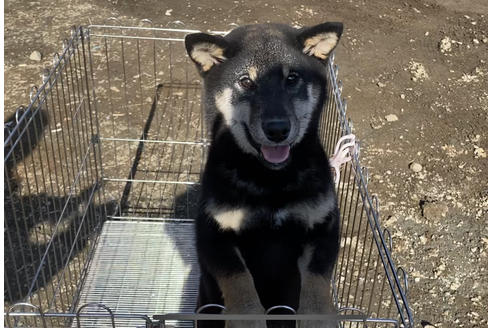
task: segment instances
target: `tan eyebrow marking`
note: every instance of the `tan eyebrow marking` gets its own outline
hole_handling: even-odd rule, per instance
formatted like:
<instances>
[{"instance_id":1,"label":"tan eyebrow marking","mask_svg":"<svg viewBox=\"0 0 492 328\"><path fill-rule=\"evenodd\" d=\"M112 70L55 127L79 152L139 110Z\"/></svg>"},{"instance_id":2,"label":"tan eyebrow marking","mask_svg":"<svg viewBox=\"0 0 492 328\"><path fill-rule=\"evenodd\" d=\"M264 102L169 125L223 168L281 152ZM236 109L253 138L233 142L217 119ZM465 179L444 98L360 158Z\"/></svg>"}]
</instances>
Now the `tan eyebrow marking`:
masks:
<instances>
[{"instance_id":1,"label":"tan eyebrow marking","mask_svg":"<svg viewBox=\"0 0 492 328\"><path fill-rule=\"evenodd\" d=\"M255 81L257 79L258 75L258 71L256 67L254 66L252 66L248 68L249 78L253 81Z\"/></svg>"}]
</instances>

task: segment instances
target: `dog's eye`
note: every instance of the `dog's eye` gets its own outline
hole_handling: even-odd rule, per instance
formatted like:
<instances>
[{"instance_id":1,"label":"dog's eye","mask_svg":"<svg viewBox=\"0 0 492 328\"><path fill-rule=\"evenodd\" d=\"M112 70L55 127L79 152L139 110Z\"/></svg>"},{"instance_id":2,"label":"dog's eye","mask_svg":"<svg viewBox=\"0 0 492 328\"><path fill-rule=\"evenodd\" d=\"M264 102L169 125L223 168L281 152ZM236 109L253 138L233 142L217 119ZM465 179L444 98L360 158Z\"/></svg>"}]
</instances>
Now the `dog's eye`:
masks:
<instances>
[{"instance_id":1,"label":"dog's eye","mask_svg":"<svg viewBox=\"0 0 492 328\"><path fill-rule=\"evenodd\" d=\"M239 83L244 89L249 90L256 88L254 83L249 77L245 76L240 78Z\"/></svg>"},{"instance_id":2,"label":"dog's eye","mask_svg":"<svg viewBox=\"0 0 492 328\"><path fill-rule=\"evenodd\" d=\"M292 72L287 76L286 81L288 85L292 85L296 84L299 78L299 74L295 72Z\"/></svg>"}]
</instances>

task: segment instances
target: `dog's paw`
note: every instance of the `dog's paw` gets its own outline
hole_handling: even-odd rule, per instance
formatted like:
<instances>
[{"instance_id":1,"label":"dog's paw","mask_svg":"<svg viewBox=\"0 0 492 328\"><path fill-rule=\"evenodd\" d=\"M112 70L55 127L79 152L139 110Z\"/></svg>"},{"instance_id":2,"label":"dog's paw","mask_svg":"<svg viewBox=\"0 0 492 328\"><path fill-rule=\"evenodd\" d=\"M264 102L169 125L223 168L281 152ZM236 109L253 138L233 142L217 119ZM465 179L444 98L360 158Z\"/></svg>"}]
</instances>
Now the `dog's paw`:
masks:
<instances>
[{"instance_id":1,"label":"dog's paw","mask_svg":"<svg viewBox=\"0 0 492 328\"><path fill-rule=\"evenodd\" d=\"M243 303L239 305L233 306L226 306L225 314L263 314L265 311L261 305L258 299L258 302L252 302L248 304ZM267 328L266 323L267 322L263 321L241 320L231 321L226 321L226 328Z\"/></svg>"},{"instance_id":2,"label":"dog's paw","mask_svg":"<svg viewBox=\"0 0 492 328\"><path fill-rule=\"evenodd\" d=\"M356 139L355 135L351 134L350 135L346 135L340 138L336 144L333 156L330 159L330 164L334 171L334 178L336 185L339 181L340 177L340 170L343 165L352 159L353 154L356 146Z\"/></svg>"},{"instance_id":3,"label":"dog's paw","mask_svg":"<svg viewBox=\"0 0 492 328\"><path fill-rule=\"evenodd\" d=\"M297 327L300 328L337 328L339 327L338 323L334 320L337 314L332 304L326 301L330 297L325 297L315 302L312 299L310 303L305 303L300 306L297 312L299 314L307 314L305 315L314 314L324 314L328 315L333 316L333 320L305 320L299 321Z\"/></svg>"}]
</instances>

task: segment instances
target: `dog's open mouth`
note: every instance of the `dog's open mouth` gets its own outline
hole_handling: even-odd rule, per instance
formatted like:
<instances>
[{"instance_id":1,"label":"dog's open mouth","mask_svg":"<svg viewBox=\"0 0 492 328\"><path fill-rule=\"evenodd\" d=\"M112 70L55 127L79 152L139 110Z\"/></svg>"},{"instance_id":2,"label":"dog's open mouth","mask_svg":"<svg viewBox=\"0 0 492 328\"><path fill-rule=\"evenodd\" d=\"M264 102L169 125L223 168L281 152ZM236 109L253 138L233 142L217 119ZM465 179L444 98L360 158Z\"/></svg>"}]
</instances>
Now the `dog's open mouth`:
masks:
<instances>
[{"instance_id":1,"label":"dog's open mouth","mask_svg":"<svg viewBox=\"0 0 492 328\"><path fill-rule=\"evenodd\" d=\"M262 145L260 149L264 159L269 162L273 164L279 164L285 162L288 158L290 154L290 146L288 145L276 146L268 146Z\"/></svg>"},{"instance_id":2,"label":"dog's open mouth","mask_svg":"<svg viewBox=\"0 0 492 328\"><path fill-rule=\"evenodd\" d=\"M265 161L271 164L275 167L279 167L289 159L290 153L290 145L282 145L270 146L262 145L256 142L251 135L250 132L245 123L243 123L243 127L246 132L247 139L250 143L262 156Z\"/></svg>"}]
</instances>

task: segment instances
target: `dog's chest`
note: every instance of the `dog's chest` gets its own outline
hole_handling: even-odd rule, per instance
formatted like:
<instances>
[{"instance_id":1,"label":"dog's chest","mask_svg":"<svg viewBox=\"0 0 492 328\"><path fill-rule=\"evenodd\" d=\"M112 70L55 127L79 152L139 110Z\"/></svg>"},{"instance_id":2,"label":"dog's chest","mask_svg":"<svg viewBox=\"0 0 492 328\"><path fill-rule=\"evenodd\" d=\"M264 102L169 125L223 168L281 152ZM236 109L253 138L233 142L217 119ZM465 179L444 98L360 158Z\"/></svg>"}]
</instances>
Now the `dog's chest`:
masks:
<instances>
[{"instance_id":1,"label":"dog's chest","mask_svg":"<svg viewBox=\"0 0 492 328\"><path fill-rule=\"evenodd\" d=\"M336 205L334 196L329 192L313 199L290 203L276 209L265 207L257 207L250 205L246 205L233 207L225 205L219 205L210 201L206 208L207 212L217 223L222 230L231 230L238 232L245 228L268 225L272 227L280 227L287 222L294 221L301 224L310 229L316 224L323 222Z\"/></svg>"},{"instance_id":2,"label":"dog's chest","mask_svg":"<svg viewBox=\"0 0 492 328\"><path fill-rule=\"evenodd\" d=\"M286 209L272 210L267 210L263 209L261 210L245 207L240 208L228 209L216 209L210 213L214 219L219 225L222 230L229 230L238 231L247 226L258 224L268 224L279 227L288 219L301 221L305 217L297 217L294 212Z\"/></svg>"}]
</instances>

